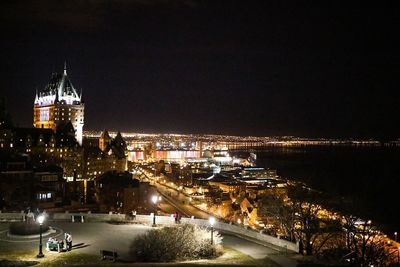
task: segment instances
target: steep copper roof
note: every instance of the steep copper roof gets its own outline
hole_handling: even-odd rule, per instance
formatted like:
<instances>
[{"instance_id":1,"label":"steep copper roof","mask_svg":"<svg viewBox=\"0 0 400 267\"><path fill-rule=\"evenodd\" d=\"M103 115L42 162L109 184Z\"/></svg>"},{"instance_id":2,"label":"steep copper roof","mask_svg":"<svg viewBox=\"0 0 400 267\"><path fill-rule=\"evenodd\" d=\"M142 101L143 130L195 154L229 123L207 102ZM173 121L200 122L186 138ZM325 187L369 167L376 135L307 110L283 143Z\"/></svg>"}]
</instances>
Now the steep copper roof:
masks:
<instances>
[{"instance_id":1,"label":"steep copper roof","mask_svg":"<svg viewBox=\"0 0 400 267\"><path fill-rule=\"evenodd\" d=\"M107 130L105 129L101 134L100 138L107 139L107 140L111 140L111 138Z\"/></svg>"},{"instance_id":2,"label":"steep copper roof","mask_svg":"<svg viewBox=\"0 0 400 267\"><path fill-rule=\"evenodd\" d=\"M71 104L79 104L81 101L81 96L77 92L69 78L67 74L66 66L62 74L56 73L52 73L49 83L45 87L44 89L37 94L35 100L35 104L51 104L56 103L63 100Z\"/></svg>"}]
</instances>

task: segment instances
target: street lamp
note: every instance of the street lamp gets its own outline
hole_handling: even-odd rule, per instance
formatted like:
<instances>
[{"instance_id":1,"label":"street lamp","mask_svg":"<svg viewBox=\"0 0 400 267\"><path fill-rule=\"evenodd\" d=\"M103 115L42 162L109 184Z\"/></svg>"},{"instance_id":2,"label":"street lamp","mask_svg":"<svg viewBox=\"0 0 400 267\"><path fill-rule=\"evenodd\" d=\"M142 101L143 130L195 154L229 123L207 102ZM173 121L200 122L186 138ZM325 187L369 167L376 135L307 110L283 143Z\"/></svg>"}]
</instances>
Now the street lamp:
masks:
<instances>
[{"instance_id":1,"label":"street lamp","mask_svg":"<svg viewBox=\"0 0 400 267\"><path fill-rule=\"evenodd\" d=\"M397 232L394 232L395 240L396 243L397 241Z\"/></svg>"},{"instance_id":2,"label":"street lamp","mask_svg":"<svg viewBox=\"0 0 400 267\"><path fill-rule=\"evenodd\" d=\"M43 223L45 218L43 214L39 215L41 216L38 216L37 220L39 224L40 239L39 244L39 252L37 256L37 258L41 258L45 256L44 255L42 252L42 225Z\"/></svg>"},{"instance_id":3,"label":"street lamp","mask_svg":"<svg viewBox=\"0 0 400 267\"><path fill-rule=\"evenodd\" d=\"M152 196L152 201L155 207L155 209L153 217L153 226L157 225L156 224L155 220L157 211L157 203L160 199L161 201L161 197L159 197L155 195Z\"/></svg>"},{"instance_id":4,"label":"street lamp","mask_svg":"<svg viewBox=\"0 0 400 267\"><path fill-rule=\"evenodd\" d=\"M209 220L209 222L211 226L211 244L213 244L213 232L214 230L213 226L215 223L215 219L214 217L210 217Z\"/></svg>"}]
</instances>

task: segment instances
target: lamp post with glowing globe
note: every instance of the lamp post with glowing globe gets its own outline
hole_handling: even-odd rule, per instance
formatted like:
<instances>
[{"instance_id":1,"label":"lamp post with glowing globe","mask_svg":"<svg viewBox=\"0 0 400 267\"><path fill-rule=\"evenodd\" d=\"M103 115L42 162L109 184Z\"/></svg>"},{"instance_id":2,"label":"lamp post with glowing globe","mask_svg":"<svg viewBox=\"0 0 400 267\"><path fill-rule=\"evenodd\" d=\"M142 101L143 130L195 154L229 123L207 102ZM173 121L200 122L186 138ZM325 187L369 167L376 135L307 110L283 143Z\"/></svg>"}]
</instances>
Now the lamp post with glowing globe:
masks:
<instances>
[{"instance_id":1,"label":"lamp post with glowing globe","mask_svg":"<svg viewBox=\"0 0 400 267\"><path fill-rule=\"evenodd\" d=\"M213 244L213 233L214 229L213 227L215 223L215 219L214 217L210 217L209 220L209 222L211 226L211 244Z\"/></svg>"},{"instance_id":2,"label":"lamp post with glowing globe","mask_svg":"<svg viewBox=\"0 0 400 267\"><path fill-rule=\"evenodd\" d=\"M43 214L42 214L38 216L37 221L39 224L39 232L40 236L39 245L39 252L37 256L37 258L41 258L45 256L44 255L42 252L42 225L44 221L45 218Z\"/></svg>"},{"instance_id":3,"label":"lamp post with glowing globe","mask_svg":"<svg viewBox=\"0 0 400 267\"><path fill-rule=\"evenodd\" d=\"M155 208L154 209L153 222L153 226L156 226L156 222L155 219L156 221L157 206L157 202L160 201L161 201L161 196L159 196L153 195L151 200L152 200L153 203Z\"/></svg>"}]
</instances>

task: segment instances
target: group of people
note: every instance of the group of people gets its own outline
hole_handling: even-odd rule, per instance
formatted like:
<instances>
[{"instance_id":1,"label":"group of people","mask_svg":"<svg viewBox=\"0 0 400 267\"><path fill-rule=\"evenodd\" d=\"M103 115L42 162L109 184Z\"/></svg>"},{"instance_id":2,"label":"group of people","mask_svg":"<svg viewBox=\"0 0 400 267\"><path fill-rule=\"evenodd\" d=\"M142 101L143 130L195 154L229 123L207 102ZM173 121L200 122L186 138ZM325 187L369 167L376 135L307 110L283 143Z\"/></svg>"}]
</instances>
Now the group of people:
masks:
<instances>
[{"instance_id":1,"label":"group of people","mask_svg":"<svg viewBox=\"0 0 400 267\"><path fill-rule=\"evenodd\" d=\"M32 213L32 211L29 206L28 208L24 210L23 217L23 221L30 222L35 222L37 218L40 214L45 215L43 216L47 217L47 214L45 210L44 209L41 213L39 209L40 208L36 208Z\"/></svg>"},{"instance_id":2,"label":"group of people","mask_svg":"<svg viewBox=\"0 0 400 267\"><path fill-rule=\"evenodd\" d=\"M47 242L46 245L47 250L57 250L58 252L65 251L71 251L72 249L72 236L71 234L66 232L64 235L64 239L60 240L59 239L50 237Z\"/></svg>"}]
</instances>

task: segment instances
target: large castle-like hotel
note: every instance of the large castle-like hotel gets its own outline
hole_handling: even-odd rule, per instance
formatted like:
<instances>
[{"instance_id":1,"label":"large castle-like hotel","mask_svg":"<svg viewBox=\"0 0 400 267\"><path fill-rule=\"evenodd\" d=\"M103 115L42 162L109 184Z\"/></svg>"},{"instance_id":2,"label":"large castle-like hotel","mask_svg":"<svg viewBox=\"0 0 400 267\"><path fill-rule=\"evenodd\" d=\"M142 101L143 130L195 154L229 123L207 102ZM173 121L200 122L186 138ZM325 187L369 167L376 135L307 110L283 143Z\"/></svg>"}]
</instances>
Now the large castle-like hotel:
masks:
<instances>
[{"instance_id":1,"label":"large castle-like hotel","mask_svg":"<svg viewBox=\"0 0 400 267\"><path fill-rule=\"evenodd\" d=\"M84 120L84 104L82 100L82 94L78 94L67 75L66 64L64 66L64 71L62 74L54 73L51 76L50 81L42 91L36 93L34 104L33 124L35 128L48 128L57 131L57 128L65 125L70 122L74 129L76 139L81 146L82 144L82 140Z\"/></svg>"}]
</instances>

